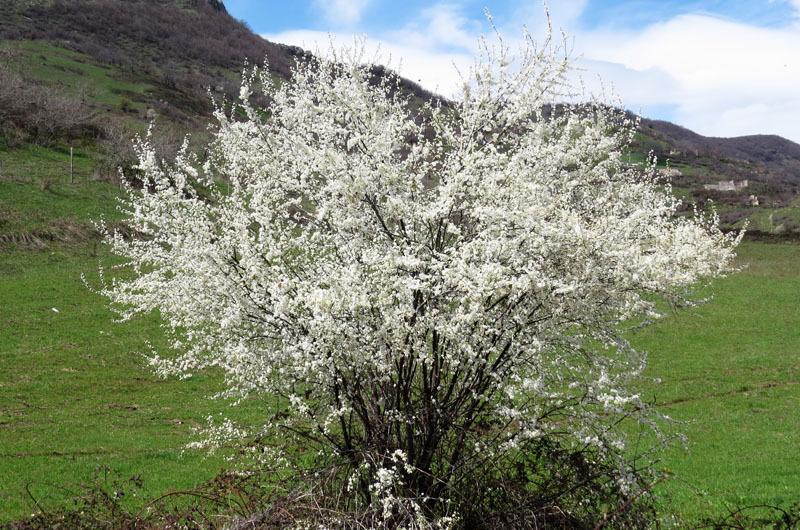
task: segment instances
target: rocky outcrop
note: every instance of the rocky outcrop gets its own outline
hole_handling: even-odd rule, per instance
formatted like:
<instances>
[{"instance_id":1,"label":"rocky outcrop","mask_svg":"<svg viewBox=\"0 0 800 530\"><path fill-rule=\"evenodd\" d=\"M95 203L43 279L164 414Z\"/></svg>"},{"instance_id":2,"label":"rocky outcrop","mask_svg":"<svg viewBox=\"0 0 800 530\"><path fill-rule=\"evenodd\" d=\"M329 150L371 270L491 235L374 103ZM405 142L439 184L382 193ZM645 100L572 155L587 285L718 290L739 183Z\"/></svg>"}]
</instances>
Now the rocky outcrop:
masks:
<instances>
[{"instance_id":1,"label":"rocky outcrop","mask_svg":"<svg viewBox=\"0 0 800 530\"><path fill-rule=\"evenodd\" d=\"M222 0L208 0L208 1L212 8L213 8L218 11L225 12L227 12Z\"/></svg>"}]
</instances>

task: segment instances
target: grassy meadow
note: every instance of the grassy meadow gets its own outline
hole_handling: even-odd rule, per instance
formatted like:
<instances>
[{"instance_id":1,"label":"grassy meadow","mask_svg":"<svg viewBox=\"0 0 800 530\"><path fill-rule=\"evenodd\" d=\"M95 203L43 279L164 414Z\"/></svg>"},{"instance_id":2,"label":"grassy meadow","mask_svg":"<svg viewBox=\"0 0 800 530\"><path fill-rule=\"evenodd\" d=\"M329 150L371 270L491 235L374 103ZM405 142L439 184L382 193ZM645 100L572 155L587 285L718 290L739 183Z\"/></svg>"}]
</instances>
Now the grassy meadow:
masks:
<instances>
[{"instance_id":1,"label":"grassy meadow","mask_svg":"<svg viewBox=\"0 0 800 530\"><path fill-rule=\"evenodd\" d=\"M663 466L674 471L675 476L660 489L671 495L675 510L689 516L725 510L726 506L800 502L800 461L797 457L800 446L800 404L800 245L744 242L739 249L740 272L716 282L705 292L713 295L713 300L696 308L670 315L666 320L632 334L632 343L649 352L648 375L662 379L662 384L645 386L645 395L654 398L662 410L676 420L686 422L680 429L688 436L688 451L674 449L664 456Z\"/></svg>"},{"instance_id":2,"label":"grassy meadow","mask_svg":"<svg viewBox=\"0 0 800 530\"><path fill-rule=\"evenodd\" d=\"M0 460L0 522L23 517L36 508L34 500L45 507L67 502L78 491L77 484L90 482L98 466L107 466L125 477L140 475L150 495L189 487L214 476L225 464L221 459L183 451L183 446L193 439L192 428L203 426L207 415L227 410L225 404L204 399L222 387L219 374L201 374L187 381L160 380L145 367L146 340L163 346L157 316L117 325L103 299L87 290L79 277L85 273L90 282L98 281L98 265L112 266L115 260L91 240L58 232L54 227L71 226L77 232L90 230L90 215L114 218L115 186L87 179L92 152L81 153L82 174L73 185L61 177L44 189L35 178L22 178L41 161L42 167L67 167L64 149L44 153L0 152L6 172L0 177ZM800 326L800 245L745 242L740 249L742 271L711 285L712 301L630 334L633 344L650 352L648 375L662 379L662 384L642 383L642 392L678 421L688 437L688 451L678 447L663 455L661 466L674 470L674 476L656 488L677 512L690 517L720 511L733 504L780 503L800 500ZM243 418L258 418L261 403L247 403ZM23 236L48 233L62 234L51 241Z\"/></svg>"},{"instance_id":3,"label":"grassy meadow","mask_svg":"<svg viewBox=\"0 0 800 530\"><path fill-rule=\"evenodd\" d=\"M65 502L79 492L78 484L91 483L95 470L106 465L124 478L140 475L148 492L155 494L189 488L216 475L226 464L222 459L195 452L182 455L184 445L195 438L191 429L205 426L208 414L229 412L226 404L205 399L223 387L220 374L204 373L186 381L162 380L149 371L142 354L148 351L147 340L157 348L164 345L157 316L119 325L101 297L91 293L81 281L81 273L97 286L99 265L111 268L115 260L84 235L91 229L89 210L114 218L117 187L81 178L73 186L61 180L46 190L30 180L0 179L0 397L0 522L23 517L35 508L34 499L44 507ZM252 401L245 407L257 415L261 404ZM73 232L59 233L54 227L71 226Z\"/></svg>"}]
</instances>

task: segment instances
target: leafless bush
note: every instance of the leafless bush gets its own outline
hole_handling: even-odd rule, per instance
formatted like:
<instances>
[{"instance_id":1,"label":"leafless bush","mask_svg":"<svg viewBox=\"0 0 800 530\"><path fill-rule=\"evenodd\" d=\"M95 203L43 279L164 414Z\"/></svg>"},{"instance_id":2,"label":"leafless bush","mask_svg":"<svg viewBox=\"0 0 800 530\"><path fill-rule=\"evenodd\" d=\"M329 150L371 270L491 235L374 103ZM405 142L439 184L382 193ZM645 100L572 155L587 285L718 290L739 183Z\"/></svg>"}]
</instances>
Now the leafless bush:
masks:
<instances>
[{"instance_id":1,"label":"leafless bush","mask_svg":"<svg viewBox=\"0 0 800 530\"><path fill-rule=\"evenodd\" d=\"M96 160L94 179L110 182L118 185L121 179L135 181L137 177L135 166L138 160L133 141L138 133L130 127L115 121L106 121L101 128L101 144L104 148L102 155ZM156 122L150 140L155 149L158 158L168 162L174 159L183 142L184 137L182 133L169 125L162 122Z\"/></svg>"},{"instance_id":2,"label":"leafless bush","mask_svg":"<svg viewBox=\"0 0 800 530\"><path fill-rule=\"evenodd\" d=\"M65 97L54 88L34 83L13 67L18 62L11 51L6 50L0 53L0 134L8 146L14 146L26 140L31 140L44 145L49 145L58 140L67 140L92 136L96 137L100 132L93 112L85 103L77 99Z\"/></svg>"},{"instance_id":3,"label":"leafless bush","mask_svg":"<svg viewBox=\"0 0 800 530\"><path fill-rule=\"evenodd\" d=\"M17 123L23 120L25 113L25 106L21 104L21 100L25 93L26 84L22 76L13 69L12 63L16 62L17 54L9 48L2 48L0 52L0 135L6 137L17 129ZM5 141L9 143L9 137Z\"/></svg>"},{"instance_id":4,"label":"leafless bush","mask_svg":"<svg viewBox=\"0 0 800 530\"><path fill-rule=\"evenodd\" d=\"M59 139L66 140L98 136L99 130L94 120L94 112L86 105L78 100L66 97L58 93L56 89L42 86L39 90L34 91L33 108L28 123L33 136L39 143L50 144Z\"/></svg>"}]
</instances>

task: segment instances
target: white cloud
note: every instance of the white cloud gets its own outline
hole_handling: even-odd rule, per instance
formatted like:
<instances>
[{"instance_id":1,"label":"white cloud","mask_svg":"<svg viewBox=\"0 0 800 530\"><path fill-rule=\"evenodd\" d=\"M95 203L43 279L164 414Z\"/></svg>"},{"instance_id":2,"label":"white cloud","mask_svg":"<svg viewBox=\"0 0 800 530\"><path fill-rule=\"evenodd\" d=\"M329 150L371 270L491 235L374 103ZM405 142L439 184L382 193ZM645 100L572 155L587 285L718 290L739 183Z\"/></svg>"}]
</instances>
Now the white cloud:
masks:
<instances>
[{"instance_id":1,"label":"white cloud","mask_svg":"<svg viewBox=\"0 0 800 530\"><path fill-rule=\"evenodd\" d=\"M800 62L800 35L792 31L759 28L697 15L678 16L669 22L649 27L640 33L620 39L619 35L603 34L585 35L586 57L617 63L636 70L658 67L678 79L687 91L697 92L727 86L737 91L755 89L760 92L767 91L782 92L797 86L799 69L792 75L787 65Z\"/></svg>"},{"instance_id":2,"label":"white cloud","mask_svg":"<svg viewBox=\"0 0 800 530\"><path fill-rule=\"evenodd\" d=\"M737 136L753 134L776 134L800 143L800 135L798 129L800 122L800 101L769 102L757 102L747 105L726 108L704 113L700 112L694 113L697 118L705 120L710 124L711 130L709 134L729 136Z\"/></svg>"},{"instance_id":3,"label":"white cloud","mask_svg":"<svg viewBox=\"0 0 800 530\"><path fill-rule=\"evenodd\" d=\"M436 4L428 8L422 9L418 20L400 30L393 31L383 36L385 40L417 48L432 49L449 48L453 47L472 51L475 47L481 29L480 24L467 19L459 12L458 5L446 4Z\"/></svg>"},{"instance_id":4,"label":"white cloud","mask_svg":"<svg viewBox=\"0 0 800 530\"><path fill-rule=\"evenodd\" d=\"M359 21L364 10L369 4L371 0L315 0L314 5L317 9L321 10L327 22L338 27L347 26L351 26Z\"/></svg>"},{"instance_id":5,"label":"white cloud","mask_svg":"<svg viewBox=\"0 0 800 530\"><path fill-rule=\"evenodd\" d=\"M466 73L472 62L472 55L467 53L435 51L416 44L412 41L371 39L366 40L366 56L388 66L402 75L418 83L429 90L450 97L459 91L461 84L456 67ZM335 47L352 45L354 36L348 35L341 35L309 30L297 30L274 34L261 35L268 40L299 46L317 53L328 54L331 38Z\"/></svg>"},{"instance_id":6,"label":"white cloud","mask_svg":"<svg viewBox=\"0 0 800 530\"><path fill-rule=\"evenodd\" d=\"M683 15L639 29L571 31L587 5L587 0L550 2L553 28L563 28L573 36L570 42L577 66L583 69L573 77L582 76L589 90L596 93L600 90L599 73L607 93L613 90L627 108L636 112L641 108L644 116L669 120L706 135L779 134L800 143L800 37L799 27L764 28L702 15ZM466 19L455 4L440 3L419 11L415 21L398 30L367 37L370 55L380 46L385 61L391 55L390 67L427 88L447 96L455 95L462 84L453 64L466 74L471 64L479 33L489 27L476 18ZM505 41L513 47L525 24L537 38L547 29L544 12L537 3L497 20ZM314 31L291 31L264 37L271 40L322 50L328 48L328 34ZM341 33L336 44L348 44L352 39ZM792 2L800 10L800 0L782 0Z\"/></svg>"},{"instance_id":7,"label":"white cloud","mask_svg":"<svg viewBox=\"0 0 800 530\"><path fill-rule=\"evenodd\" d=\"M620 94L628 104L668 103L677 104L676 121L702 134L722 136L778 132L796 141L800 141L800 126L792 109L800 107L800 33L790 28L781 29L763 28L697 15L685 15L626 35L598 32L576 36L577 47L585 50L585 56L609 72L616 70L624 73L618 86ZM652 85L654 70L662 73L660 84ZM646 94L636 84L651 82Z\"/></svg>"},{"instance_id":8,"label":"white cloud","mask_svg":"<svg viewBox=\"0 0 800 530\"><path fill-rule=\"evenodd\" d=\"M642 70L636 70L617 63L583 58L576 61L576 69L570 77L574 85L583 84L589 94L600 96L604 95L608 99L613 100L620 97L625 107L634 112L638 112L641 106L667 105L675 101L680 96L680 88L675 78L660 68L652 67Z\"/></svg>"}]
</instances>

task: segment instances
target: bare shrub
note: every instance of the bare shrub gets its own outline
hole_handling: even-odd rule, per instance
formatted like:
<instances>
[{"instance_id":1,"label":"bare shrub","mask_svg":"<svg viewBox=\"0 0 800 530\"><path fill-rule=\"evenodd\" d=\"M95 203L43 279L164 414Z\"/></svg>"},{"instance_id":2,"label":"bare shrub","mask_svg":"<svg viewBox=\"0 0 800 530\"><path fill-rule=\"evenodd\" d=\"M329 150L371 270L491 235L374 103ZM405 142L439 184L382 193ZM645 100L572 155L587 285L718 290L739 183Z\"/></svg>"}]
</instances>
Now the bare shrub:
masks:
<instances>
[{"instance_id":1,"label":"bare shrub","mask_svg":"<svg viewBox=\"0 0 800 530\"><path fill-rule=\"evenodd\" d=\"M133 128L115 121L107 121L101 125L101 144L104 148L102 154L96 162L93 179L105 181L118 185L124 180L136 183L138 172L135 167L138 161L134 146L134 140L137 134ZM153 145L158 153L158 157L166 163L174 159L184 140L183 134L174 127L162 122L157 122L153 125L152 134Z\"/></svg>"},{"instance_id":2,"label":"bare shrub","mask_svg":"<svg viewBox=\"0 0 800 530\"><path fill-rule=\"evenodd\" d=\"M4 138L6 145L12 147L28 140L44 145L50 145L56 141L90 137L97 137L100 131L95 119L95 114L84 101L64 96L55 88L35 83L14 67L19 63L18 58L13 52L6 50L0 53L0 131L0 135Z\"/></svg>"}]
</instances>

